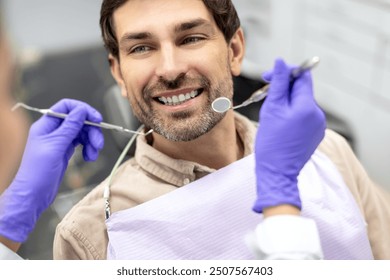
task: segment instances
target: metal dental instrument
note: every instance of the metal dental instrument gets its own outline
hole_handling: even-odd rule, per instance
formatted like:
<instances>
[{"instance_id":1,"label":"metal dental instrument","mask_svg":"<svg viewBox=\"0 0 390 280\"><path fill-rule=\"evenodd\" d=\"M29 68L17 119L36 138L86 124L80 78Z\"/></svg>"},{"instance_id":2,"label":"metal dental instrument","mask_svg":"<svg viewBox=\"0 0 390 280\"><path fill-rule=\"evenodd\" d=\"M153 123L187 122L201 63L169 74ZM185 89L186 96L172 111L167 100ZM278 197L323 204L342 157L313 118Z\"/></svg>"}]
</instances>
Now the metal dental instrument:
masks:
<instances>
[{"instance_id":1,"label":"metal dental instrument","mask_svg":"<svg viewBox=\"0 0 390 280\"><path fill-rule=\"evenodd\" d=\"M226 97L220 97L214 100L212 104L212 108L215 112L222 113L226 112L230 109L237 109L262 100L267 96L268 90L270 85L269 83L257 90L246 100L242 103L238 105L232 107L232 103L230 99ZM299 77L302 73L311 69L315 67L320 61L319 57L315 56L309 59L304 62L297 68L292 71L290 79L293 80Z\"/></svg>"},{"instance_id":2,"label":"metal dental instrument","mask_svg":"<svg viewBox=\"0 0 390 280\"><path fill-rule=\"evenodd\" d=\"M107 129L114 130L125 133L142 135L146 135L150 134L153 130L151 129L148 131L144 133L145 132L136 131L124 128L124 127L119 126L103 122L97 123L92 122L85 120L84 124L102 128ZM64 119L69 115L62 113L58 113L53 111L49 109L41 109L32 107L23 103L17 103L10 111L14 111L20 107L22 107L28 110L37 112L42 114L51 116L63 119Z\"/></svg>"}]
</instances>

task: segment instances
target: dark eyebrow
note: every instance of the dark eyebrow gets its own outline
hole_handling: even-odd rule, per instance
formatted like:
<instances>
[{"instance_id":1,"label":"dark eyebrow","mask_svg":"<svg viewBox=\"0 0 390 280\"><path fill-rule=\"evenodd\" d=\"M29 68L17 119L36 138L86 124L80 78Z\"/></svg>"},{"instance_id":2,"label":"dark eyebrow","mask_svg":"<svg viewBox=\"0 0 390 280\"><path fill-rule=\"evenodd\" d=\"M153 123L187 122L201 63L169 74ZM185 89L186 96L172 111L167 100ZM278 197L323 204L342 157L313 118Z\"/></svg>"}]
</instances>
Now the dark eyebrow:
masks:
<instances>
[{"instance_id":1,"label":"dark eyebrow","mask_svg":"<svg viewBox=\"0 0 390 280\"><path fill-rule=\"evenodd\" d=\"M139 40L148 39L152 37L152 34L148 32L140 32L138 33L125 33L120 40L120 44L123 43L125 43L125 41L134 40Z\"/></svg>"},{"instance_id":2,"label":"dark eyebrow","mask_svg":"<svg viewBox=\"0 0 390 280\"><path fill-rule=\"evenodd\" d=\"M178 33L193 29L193 28L201 26L205 26L209 30L213 31L213 27L212 26L207 20L200 18L199 19L195 19L187 22L181 23L175 26L174 30L177 34ZM119 45L123 44L127 41L134 40L140 40L149 39L153 37L153 35L149 32L137 32L133 33L125 33L120 40Z\"/></svg>"},{"instance_id":3,"label":"dark eyebrow","mask_svg":"<svg viewBox=\"0 0 390 280\"><path fill-rule=\"evenodd\" d=\"M196 27L203 26L207 27L208 29L213 30L213 28L210 22L204 19L200 18L198 19L192 20L187 22L181 23L177 25L176 25L174 29L176 33L178 33L192 29Z\"/></svg>"}]
</instances>

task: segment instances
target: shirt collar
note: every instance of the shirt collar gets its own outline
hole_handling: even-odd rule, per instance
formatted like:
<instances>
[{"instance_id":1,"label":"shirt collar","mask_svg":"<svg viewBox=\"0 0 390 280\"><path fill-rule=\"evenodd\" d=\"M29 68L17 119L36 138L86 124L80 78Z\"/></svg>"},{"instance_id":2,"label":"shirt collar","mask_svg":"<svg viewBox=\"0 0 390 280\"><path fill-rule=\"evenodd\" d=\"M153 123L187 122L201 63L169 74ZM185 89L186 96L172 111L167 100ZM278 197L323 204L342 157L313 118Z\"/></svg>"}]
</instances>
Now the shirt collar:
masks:
<instances>
[{"instance_id":1,"label":"shirt collar","mask_svg":"<svg viewBox=\"0 0 390 280\"><path fill-rule=\"evenodd\" d=\"M194 162L183 160L174 159L160 152L147 143L145 136L139 136L136 143L137 147L135 153L135 159L136 161L142 169L154 177L156 177L164 182L180 187L208 174L216 170ZM244 146L244 157L252 153L253 149L256 132L256 124L245 117L236 112L235 113L235 123L237 132Z\"/></svg>"}]
</instances>

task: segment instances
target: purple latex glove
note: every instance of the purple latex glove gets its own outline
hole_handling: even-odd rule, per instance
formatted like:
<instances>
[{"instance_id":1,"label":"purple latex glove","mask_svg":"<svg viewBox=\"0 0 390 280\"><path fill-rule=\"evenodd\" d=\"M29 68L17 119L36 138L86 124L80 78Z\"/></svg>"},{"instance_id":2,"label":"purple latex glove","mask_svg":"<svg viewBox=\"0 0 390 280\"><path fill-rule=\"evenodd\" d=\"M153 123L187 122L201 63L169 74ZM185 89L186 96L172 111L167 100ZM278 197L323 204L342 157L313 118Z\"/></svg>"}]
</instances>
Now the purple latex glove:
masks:
<instances>
[{"instance_id":1,"label":"purple latex glove","mask_svg":"<svg viewBox=\"0 0 390 280\"><path fill-rule=\"evenodd\" d=\"M301 202L297 185L297 178L301 170L313 153L323 138L326 126L325 115L314 101L311 76L309 72L305 72L293 82L289 81L292 68L286 65L282 59L276 59L273 72L264 75L265 79L271 81L270 87L267 98L262 106L259 119L260 123L256 138L255 149L257 185L257 199L252 210L261 213L267 207L289 204L301 209Z\"/></svg>"},{"instance_id":2,"label":"purple latex glove","mask_svg":"<svg viewBox=\"0 0 390 280\"><path fill-rule=\"evenodd\" d=\"M20 167L13 182L0 198L0 235L16 242L24 242L35 225L42 212L50 206L56 195L69 161L77 145L83 145L83 156L85 160L90 161L96 160L99 152L103 147L104 139L100 128L82 124L86 120L97 122L103 121L100 113L90 106L80 101L65 99L52 106L51 110L56 112L70 114L65 120L49 116L43 116L31 126L26 146Z\"/></svg>"}]
</instances>

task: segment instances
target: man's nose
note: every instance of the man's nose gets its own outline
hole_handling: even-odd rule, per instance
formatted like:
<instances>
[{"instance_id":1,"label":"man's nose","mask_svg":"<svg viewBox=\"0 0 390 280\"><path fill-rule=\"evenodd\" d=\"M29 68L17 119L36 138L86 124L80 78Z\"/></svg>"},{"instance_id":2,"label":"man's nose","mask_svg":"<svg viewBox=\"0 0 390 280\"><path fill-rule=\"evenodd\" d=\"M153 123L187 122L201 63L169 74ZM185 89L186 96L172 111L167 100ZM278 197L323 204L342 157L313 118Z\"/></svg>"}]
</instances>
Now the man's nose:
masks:
<instances>
[{"instance_id":1,"label":"man's nose","mask_svg":"<svg viewBox=\"0 0 390 280\"><path fill-rule=\"evenodd\" d=\"M187 73L188 69L187 57L177 48L174 46L171 45L162 47L160 52L160 56L156 70L156 75L160 78L168 81L175 80L177 77Z\"/></svg>"}]
</instances>

